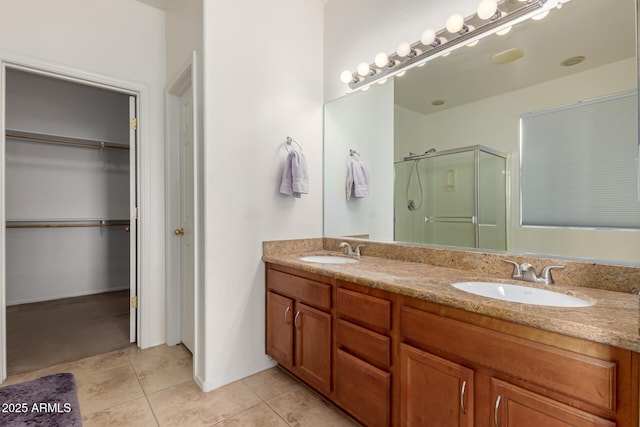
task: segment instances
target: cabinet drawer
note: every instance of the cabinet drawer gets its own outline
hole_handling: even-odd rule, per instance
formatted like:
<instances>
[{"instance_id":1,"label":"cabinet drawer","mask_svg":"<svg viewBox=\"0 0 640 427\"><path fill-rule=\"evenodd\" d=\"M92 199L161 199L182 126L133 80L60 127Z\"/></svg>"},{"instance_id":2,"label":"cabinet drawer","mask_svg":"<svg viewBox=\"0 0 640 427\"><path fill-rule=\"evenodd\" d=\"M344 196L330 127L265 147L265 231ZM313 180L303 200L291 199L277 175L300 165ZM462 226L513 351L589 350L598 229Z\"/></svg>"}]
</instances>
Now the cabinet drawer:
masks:
<instances>
[{"instance_id":1,"label":"cabinet drawer","mask_svg":"<svg viewBox=\"0 0 640 427\"><path fill-rule=\"evenodd\" d=\"M379 367L388 369L390 365L390 353L391 349L389 337L377 333L361 327L342 319L338 319L336 325L336 336L338 346Z\"/></svg>"},{"instance_id":2,"label":"cabinet drawer","mask_svg":"<svg viewBox=\"0 0 640 427\"><path fill-rule=\"evenodd\" d=\"M336 306L337 312L339 317L348 319L362 326L376 329L387 332L391 330L391 302L387 300L371 296L345 289L338 289Z\"/></svg>"},{"instance_id":3,"label":"cabinet drawer","mask_svg":"<svg viewBox=\"0 0 640 427\"><path fill-rule=\"evenodd\" d=\"M336 356L336 402L367 426L376 427L374 426L386 427L390 425L390 398L391 374L380 370L353 356L338 349Z\"/></svg>"},{"instance_id":4,"label":"cabinet drawer","mask_svg":"<svg viewBox=\"0 0 640 427\"><path fill-rule=\"evenodd\" d=\"M491 369L552 390L595 406L612 412L616 412L616 363L598 359L545 345L426 312L405 305L401 310L400 331L404 339L466 359Z\"/></svg>"},{"instance_id":5,"label":"cabinet drawer","mask_svg":"<svg viewBox=\"0 0 640 427\"><path fill-rule=\"evenodd\" d=\"M291 297L296 300L304 302L309 305L320 309L327 310L331 309L331 286L323 283L316 282L312 280L292 275L271 269L267 269L267 274L266 283L268 289Z\"/></svg>"}]
</instances>

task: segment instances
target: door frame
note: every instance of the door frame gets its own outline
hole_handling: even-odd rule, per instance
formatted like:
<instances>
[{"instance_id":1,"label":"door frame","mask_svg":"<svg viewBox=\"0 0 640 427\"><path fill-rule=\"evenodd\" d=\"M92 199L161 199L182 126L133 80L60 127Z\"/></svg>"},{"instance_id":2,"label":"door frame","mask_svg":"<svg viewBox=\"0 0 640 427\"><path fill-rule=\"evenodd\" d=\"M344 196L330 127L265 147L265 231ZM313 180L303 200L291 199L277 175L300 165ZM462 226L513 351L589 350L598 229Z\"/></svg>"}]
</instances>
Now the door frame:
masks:
<instances>
[{"instance_id":1,"label":"door frame","mask_svg":"<svg viewBox=\"0 0 640 427\"><path fill-rule=\"evenodd\" d=\"M144 207L149 205L149 183L142 179L148 175L149 162L149 150L142 150L149 131L147 126L141 125L146 122L143 112L150 110L148 93L149 89L145 86L108 77L35 60L15 56L0 52L0 225L4 225L6 221L5 186L5 168L6 122L5 118L6 98L6 69L15 69L59 79L118 92L136 97L137 125L137 137L136 182L138 198L138 227L136 227L137 241L137 299L138 303L136 325L137 346L143 349L145 341L144 317L146 313L143 295L144 289L141 272L149 263L144 257L143 248L149 247L149 236L142 232L148 223L148 218L140 214L145 211ZM0 383L7 379L6 314L6 230L4 226L0 226L0 285Z\"/></svg>"},{"instance_id":2,"label":"door frame","mask_svg":"<svg viewBox=\"0 0 640 427\"><path fill-rule=\"evenodd\" d=\"M204 358L202 353L204 348L202 341L202 303L202 284L203 252L202 247L203 226L200 197L197 196L202 192L202 183L199 179L200 174L201 142L202 132L200 127L201 116L197 54L194 50L185 63L179 70L176 77L167 84L165 94L165 225L165 249L166 259L165 266L166 288L166 340L168 345L174 345L181 342L181 298L180 275L180 240L173 238L173 230L180 220L180 131L179 126L180 98L190 86L193 94L192 104L193 150L194 231L194 299L193 303L194 323L193 374L197 384L202 388L201 362Z\"/></svg>"}]
</instances>

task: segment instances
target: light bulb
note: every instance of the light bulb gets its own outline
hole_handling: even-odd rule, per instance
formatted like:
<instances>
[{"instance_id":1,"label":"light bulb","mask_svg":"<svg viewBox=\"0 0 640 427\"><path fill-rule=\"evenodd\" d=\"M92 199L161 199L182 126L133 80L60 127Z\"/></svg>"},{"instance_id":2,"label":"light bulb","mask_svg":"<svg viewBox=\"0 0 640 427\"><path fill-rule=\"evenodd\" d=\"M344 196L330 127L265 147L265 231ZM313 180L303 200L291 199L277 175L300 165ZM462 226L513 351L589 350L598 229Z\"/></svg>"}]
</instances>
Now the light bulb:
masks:
<instances>
[{"instance_id":1,"label":"light bulb","mask_svg":"<svg viewBox=\"0 0 640 427\"><path fill-rule=\"evenodd\" d=\"M385 52L381 52L376 55L376 56L374 61L376 65L377 66L381 68L389 65L389 60L388 56Z\"/></svg>"},{"instance_id":2,"label":"light bulb","mask_svg":"<svg viewBox=\"0 0 640 427\"><path fill-rule=\"evenodd\" d=\"M406 70L404 70L396 74L397 77L401 77L405 75L406 74Z\"/></svg>"},{"instance_id":3,"label":"light bulb","mask_svg":"<svg viewBox=\"0 0 640 427\"><path fill-rule=\"evenodd\" d=\"M350 83L353 79L352 71L346 70L340 74L340 78L342 82L346 84Z\"/></svg>"},{"instance_id":4,"label":"light bulb","mask_svg":"<svg viewBox=\"0 0 640 427\"><path fill-rule=\"evenodd\" d=\"M381 85L386 83L387 82L387 78L386 78L379 80L377 83Z\"/></svg>"},{"instance_id":5,"label":"light bulb","mask_svg":"<svg viewBox=\"0 0 640 427\"><path fill-rule=\"evenodd\" d=\"M435 42L436 36L436 32L432 29L427 29L422 33L421 38L421 43L426 46L430 45Z\"/></svg>"},{"instance_id":6,"label":"light bulb","mask_svg":"<svg viewBox=\"0 0 640 427\"><path fill-rule=\"evenodd\" d=\"M540 20L544 18L548 15L549 11L550 10L547 10L539 14L532 17L531 19L534 20Z\"/></svg>"},{"instance_id":7,"label":"light bulb","mask_svg":"<svg viewBox=\"0 0 640 427\"><path fill-rule=\"evenodd\" d=\"M364 88L363 86L361 90L363 91L366 91L370 89L370 86L365 86Z\"/></svg>"},{"instance_id":8,"label":"light bulb","mask_svg":"<svg viewBox=\"0 0 640 427\"><path fill-rule=\"evenodd\" d=\"M361 62L357 67L357 73L361 76L365 77L365 76L369 75L370 71L370 67L368 63L364 62Z\"/></svg>"},{"instance_id":9,"label":"light bulb","mask_svg":"<svg viewBox=\"0 0 640 427\"><path fill-rule=\"evenodd\" d=\"M396 52L400 57L404 57L410 54L411 50L411 45L407 42L402 42L398 47L396 51Z\"/></svg>"},{"instance_id":10,"label":"light bulb","mask_svg":"<svg viewBox=\"0 0 640 427\"><path fill-rule=\"evenodd\" d=\"M500 36L505 35L510 32L511 28L512 30L512 25L501 30L496 32L496 34Z\"/></svg>"},{"instance_id":11,"label":"light bulb","mask_svg":"<svg viewBox=\"0 0 640 427\"><path fill-rule=\"evenodd\" d=\"M451 33L457 33L463 29L464 25L464 20L462 16L458 14L452 14L448 19L446 23L446 29Z\"/></svg>"},{"instance_id":12,"label":"light bulb","mask_svg":"<svg viewBox=\"0 0 640 427\"><path fill-rule=\"evenodd\" d=\"M477 14L479 18L485 20L490 18L496 14L497 8L497 2L494 0L483 0L479 5L477 10Z\"/></svg>"}]
</instances>

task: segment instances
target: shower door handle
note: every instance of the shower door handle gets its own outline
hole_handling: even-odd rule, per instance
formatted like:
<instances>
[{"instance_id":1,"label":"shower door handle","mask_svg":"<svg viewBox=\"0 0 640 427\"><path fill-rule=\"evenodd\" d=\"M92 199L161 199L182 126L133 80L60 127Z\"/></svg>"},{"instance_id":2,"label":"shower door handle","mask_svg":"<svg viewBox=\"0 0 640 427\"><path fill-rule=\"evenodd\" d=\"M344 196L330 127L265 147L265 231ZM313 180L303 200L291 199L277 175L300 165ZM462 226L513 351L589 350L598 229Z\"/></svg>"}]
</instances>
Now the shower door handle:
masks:
<instances>
[{"instance_id":1,"label":"shower door handle","mask_svg":"<svg viewBox=\"0 0 640 427\"><path fill-rule=\"evenodd\" d=\"M177 228L174 230L174 234L177 236L184 236L185 233L184 228L180 227L182 228Z\"/></svg>"}]
</instances>

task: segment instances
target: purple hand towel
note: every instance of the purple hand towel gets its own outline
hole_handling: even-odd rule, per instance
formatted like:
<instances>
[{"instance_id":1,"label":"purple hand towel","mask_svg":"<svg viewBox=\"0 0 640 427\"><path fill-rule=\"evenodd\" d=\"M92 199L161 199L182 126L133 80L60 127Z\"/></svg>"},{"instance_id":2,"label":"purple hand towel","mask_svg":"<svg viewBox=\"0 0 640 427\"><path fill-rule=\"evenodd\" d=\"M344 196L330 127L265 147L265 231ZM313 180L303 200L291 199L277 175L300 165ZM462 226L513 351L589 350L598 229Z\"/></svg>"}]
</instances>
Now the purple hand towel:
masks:
<instances>
[{"instance_id":1,"label":"purple hand towel","mask_svg":"<svg viewBox=\"0 0 640 427\"><path fill-rule=\"evenodd\" d=\"M282 181L280 187L280 193L288 195L296 198L300 198L302 194L307 194L309 185L306 161L304 155L300 152L292 150L287 157L283 170Z\"/></svg>"},{"instance_id":2,"label":"purple hand towel","mask_svg":"<svg viewBox=\"0 0 640 427\"><path fill-rule=\"evenodd\" d=\"M349 200L352 196L358 198L368 197L369 193L369 175L365 164L360 160L354 159L350 159L347 172L346 192L347 200Z\"/></svg>"}]
</instances>

